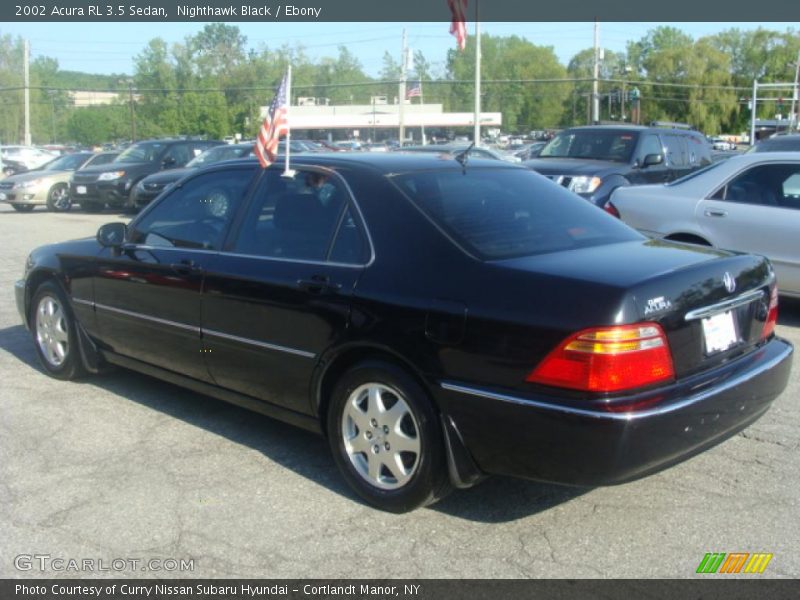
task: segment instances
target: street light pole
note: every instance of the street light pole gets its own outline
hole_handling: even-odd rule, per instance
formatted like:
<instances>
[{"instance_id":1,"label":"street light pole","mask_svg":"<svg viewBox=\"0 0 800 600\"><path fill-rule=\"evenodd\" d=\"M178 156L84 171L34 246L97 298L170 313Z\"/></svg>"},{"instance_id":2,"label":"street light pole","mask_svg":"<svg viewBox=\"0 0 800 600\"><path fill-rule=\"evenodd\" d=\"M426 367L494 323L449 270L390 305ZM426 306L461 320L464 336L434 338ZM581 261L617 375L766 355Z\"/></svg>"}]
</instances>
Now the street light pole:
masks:
<instances>
[{"instance_id":1,"label":"street light pole","mask_svg":"<svg viewBox=\"0 0 800 600\"><path fill-rule=\"evenodd\" d=\"M798 85L800 78L800 51L798 51L798 55L795 67L795 74L790 114L791 116L790 131L793 129L797 129L798 120L795 112L798 99Z\"/></svg>"}]
</instances>

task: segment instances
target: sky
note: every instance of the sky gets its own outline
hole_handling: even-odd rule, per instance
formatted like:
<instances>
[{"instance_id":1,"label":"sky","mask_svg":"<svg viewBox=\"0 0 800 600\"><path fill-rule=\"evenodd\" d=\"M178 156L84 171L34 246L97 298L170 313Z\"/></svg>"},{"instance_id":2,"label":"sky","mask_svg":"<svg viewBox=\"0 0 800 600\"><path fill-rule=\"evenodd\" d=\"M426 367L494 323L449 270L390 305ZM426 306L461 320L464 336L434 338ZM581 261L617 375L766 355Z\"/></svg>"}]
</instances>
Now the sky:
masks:
<instances>
[{"instance_id":1,"label":"sky","mask_svg":"<svg viewBox=\"0 0 800 600\"><path fill-rule=\"evenodd\" d=\"M412 51L421 50L437 73L443 70L448 49L455 48L454 37L448 34L448 23L301 23L244 22L235 24L247 38L249 47L257 50L265 46L273 48L286 44L303 46L309 57L336 56L338 45L344 45L356 55L368 76L377 76L382 66L383 52L388 51L399 61L401 50L402 30L406 29ZM58 59L60 69L102 74L119 73L131 74L134 69L133 59L153 37L161 37L169 43L181 42L202 29L205 23L40 23L0 23L0 33L21 36L30 40L32 57L43 55ZM564 66L579 51L593 46L593 22L522 22L518 23L482 23L482 32L500 36L519 35L538 45L551 46ZM800 23L631 23L600 22L600 46L616 52L625 50L627 42L640 39L650 30L659 25L674 26L697 38L734 27L747 30L760 27L780 31L788 29L800 30Z\"/></svg>"}]
</instances>

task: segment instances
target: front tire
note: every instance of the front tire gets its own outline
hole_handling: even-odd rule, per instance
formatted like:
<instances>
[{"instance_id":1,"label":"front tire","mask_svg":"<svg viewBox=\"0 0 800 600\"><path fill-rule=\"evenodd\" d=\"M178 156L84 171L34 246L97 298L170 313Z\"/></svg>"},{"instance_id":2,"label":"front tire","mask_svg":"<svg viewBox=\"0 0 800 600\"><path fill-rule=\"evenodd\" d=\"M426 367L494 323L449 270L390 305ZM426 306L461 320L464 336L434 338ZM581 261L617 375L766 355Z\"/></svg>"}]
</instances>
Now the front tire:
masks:
<instances>
[{"instance_id":1,"label":"front tire","mask_svg":"<svg viewBox=\"0 0 800 600\"><path fill-rule=\"evenodd\" d=\"M38 287L32 299L30 311L30 328L39 361L48 374L57 379L68 380L76 379L86 373L81 360L75 323L73 315L64 293L54 281L47 281Z\"/></svg>"},{"instance_id":2,"label":"front tire","mask_svg":"<svg viewBox=\"0 0 800 600\"><path fill-rule=\"evenodd\" d=\"M66 212L70 210L71 206L71 201L68 186L63 183L57 183L49 191L47 198L47 209L54 212Z\"/></svg>"},{"instance_id":3,"label":"front tire","mask_svg":"<svg viewBox=\"0 0 800 600\"><path fill-rule=\"evenodd\" d=\"M429 504L444 496L449 490L445 451L438 417L424 389L403 370L389 363L371 361L358 364L345 373L335 387L327 417L328 439L337 465L350 486L367 502L383 510L401 513Z\"/></svg>"}]
</instances>

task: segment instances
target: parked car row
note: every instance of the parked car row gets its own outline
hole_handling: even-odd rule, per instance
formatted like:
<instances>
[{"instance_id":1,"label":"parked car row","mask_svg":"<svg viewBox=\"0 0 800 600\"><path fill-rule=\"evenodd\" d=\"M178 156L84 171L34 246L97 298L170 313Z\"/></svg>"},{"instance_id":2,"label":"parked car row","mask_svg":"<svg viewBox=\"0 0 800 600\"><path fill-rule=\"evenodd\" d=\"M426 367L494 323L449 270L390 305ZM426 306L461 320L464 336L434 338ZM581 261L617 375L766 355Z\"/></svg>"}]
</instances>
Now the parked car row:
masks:
<instances>
[{"instance_id":1,"label":"parked car row","mask_svg":"<svg viewBox=\"0 0 800 600\"><path fill-rule=\"evenodd\" d=\"M65 381L115 365L143 372L326 435L343 478L362 499L384 510L402 512L436 501L455 487L467 488L491 473L589 487L625 482L656 472L719 443L759 419L788 384L793 346L775 335L778 301L775 273L768 258L647 237L568 190L562 181L504 161L472 155L459 152L299 153L287 174L281 159L265 170L253 159L226 161L188 171L179 185L169 186L129 223L107 223L91 238L36 248L27 259L24 278L15 285L17 307L45 372ZM583 152L584 131L554 141L553 153L604 161L619 144L627 147L618 164L630 166L640 156L640 171L672 161L692 140L670 139L665 153L648 142L649 129L622 134L603 130L602 141ZM738 183L734 158L693 176L695 183L715 172L728 172L724 195ZM798 185L792 177L782 177L784 198ZM128 168L124 162L94 170L100 174ZM148 147L153 161L163 160L163 148Z\"/></svg>"},{"instance_id":2,"label":"parked car row","mask_svg":"<svg viewBox=\"0 0 800 600\"><path fill-rule=\"evenodd\" d=\"M0 181L0 201L8 203L19 212L30 212L38 205L45 205L49 210L62 212L70 209L71 203L69 188L69 182L74 173L84 169L108 164L118 156L116 152L104 152L95 154L88 152L80 152L61 156L50 161L40 167L14 175L11 175Z\"/></svg>"}]
</instances>

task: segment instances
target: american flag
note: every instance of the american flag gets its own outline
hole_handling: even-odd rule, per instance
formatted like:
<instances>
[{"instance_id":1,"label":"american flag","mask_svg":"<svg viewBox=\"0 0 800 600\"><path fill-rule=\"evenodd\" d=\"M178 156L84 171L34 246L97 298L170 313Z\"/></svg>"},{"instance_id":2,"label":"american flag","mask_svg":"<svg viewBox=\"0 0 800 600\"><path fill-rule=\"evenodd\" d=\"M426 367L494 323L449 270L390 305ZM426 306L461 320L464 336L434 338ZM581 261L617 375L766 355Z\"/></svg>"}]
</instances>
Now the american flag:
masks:
<instances>
[{"instance_id":1,"label":"american flag","mask_svg":"<svg viewBox=\"0 0 800 600\"><path fill-rule=\"evenodd\" d=\"M465 12L467 8L468 0L447 0L452 16L451 24L449 32L456 37L459 50L465 50L467 32L466 34Z\"/></svg>"},{"instance_id":2,"label":"american flag","mask_svg":"<svg viewBox=\"0 0 800 600\"><path fill-rule=\"evenodd\" d=\"M413 97L421 97L422 93L421 88L421 81L417 81L412 83L406 93L406 98L409 99Z\"/></svg>"},{"instance_id":3,"label":"american flag","mask_svg":"<svg viewBox=\"0 0 800 600\"><path fill-rule=\"evenodd\" d=\"M279 139L281 135L285 135L289 132L288 117L287 84L287 72L282 79L276 94L270 105L266 116L258 133L255 148L255 153L263 169L267 167L276 159Z\"/></svg>"}]
</instances>

